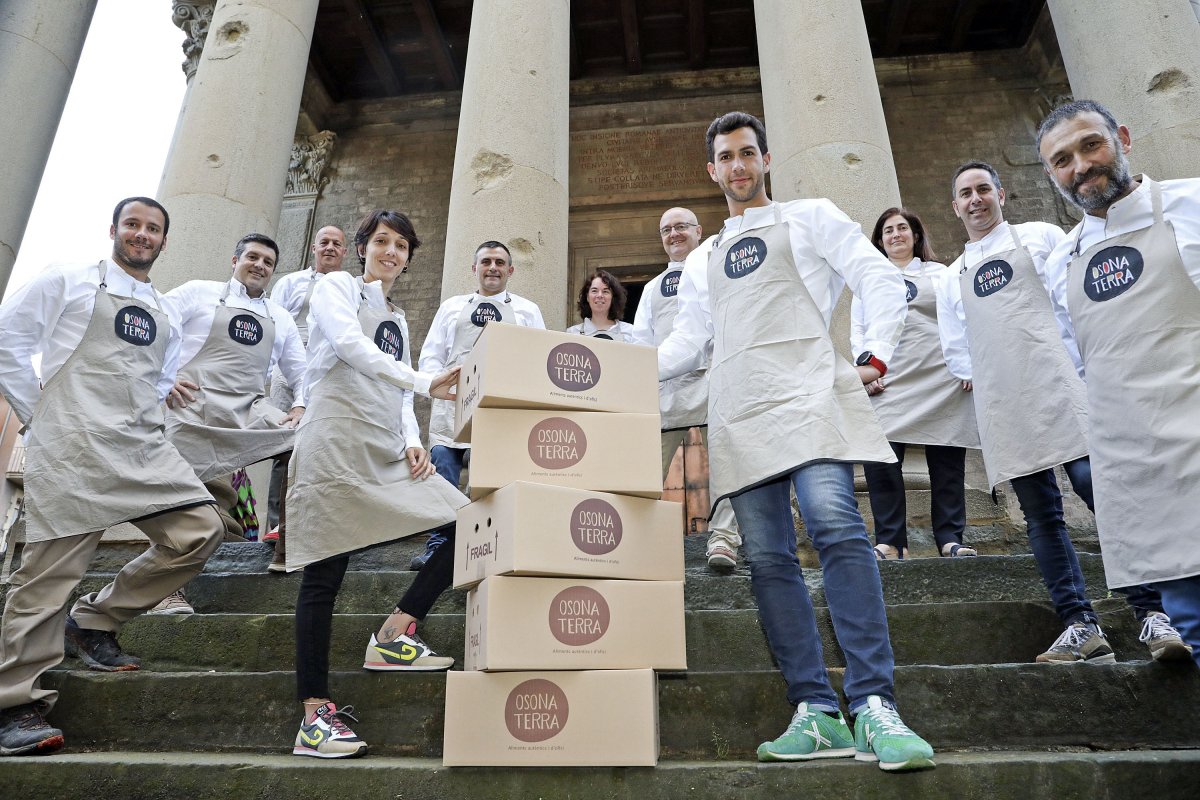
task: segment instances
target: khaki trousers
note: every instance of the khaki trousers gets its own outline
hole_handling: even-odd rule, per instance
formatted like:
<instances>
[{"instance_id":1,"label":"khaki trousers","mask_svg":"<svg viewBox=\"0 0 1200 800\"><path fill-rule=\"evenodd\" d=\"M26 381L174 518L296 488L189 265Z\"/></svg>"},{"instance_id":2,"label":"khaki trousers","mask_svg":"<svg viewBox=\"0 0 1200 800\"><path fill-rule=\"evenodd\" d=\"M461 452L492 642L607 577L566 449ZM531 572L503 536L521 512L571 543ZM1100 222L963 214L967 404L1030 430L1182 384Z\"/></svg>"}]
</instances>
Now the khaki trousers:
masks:
<instances>
[{"instance_id":1,"label":"khaki trousers","mask_svg":"<svg viewBox=\"0 0 1200 800\"><path fill-rule=\"evenodd\" d=\"M62 661L64 655L65 611L71 595L89 566L103 530L64 538L27 543L22 550L20 568L13 573L0 628L0 710L36 701L50 708L57 699L57 692L39 688L39 676ZM220 543L224 528L214 506L207 504L161 513L133 523L151 540L153 546L125 565L108 586L77 601L71 613L81 628L116 632L124 623L147 610L196 576Z\"/></svg>"},{"instance_id":2,"label":"khaki trousers","mask_svg":"<svg viewBox=\"0 0 1200 800\"><path fill-rule=\"evenodd\" d=\"M741 546L742 541L732 507L728 500L722 500L718 505L709 523L709 535L707 546L709 553L715 545L724 545L735 551ZM665 476L676 451L683 444L688 429L679 429L661 432L662 464L662 471ZM707 426L700 426L702 442L707 447Z\"/></svg>"}]
</instances>

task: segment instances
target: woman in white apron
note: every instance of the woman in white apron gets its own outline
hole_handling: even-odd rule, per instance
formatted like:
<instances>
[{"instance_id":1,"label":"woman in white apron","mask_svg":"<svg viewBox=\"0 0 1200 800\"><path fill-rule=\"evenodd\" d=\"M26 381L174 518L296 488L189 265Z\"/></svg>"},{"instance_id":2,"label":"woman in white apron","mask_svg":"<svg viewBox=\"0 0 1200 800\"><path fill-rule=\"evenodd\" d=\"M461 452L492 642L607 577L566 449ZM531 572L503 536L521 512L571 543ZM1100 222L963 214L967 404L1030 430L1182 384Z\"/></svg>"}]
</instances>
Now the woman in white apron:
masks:
<instances>
[{"instance_id":1,"label":"woman in white apron","mask_svg":"<svg viewBox=\"0 0 1200 800\"><path fill-rule=\"evenodd\" d=\"M304 569L296 610L298 699L305 704L305 715L292 752L327 759L364 755L368 746L346 726L353 708L340 709L331 701L328 686L328 653L334 603L352 552L419 533L442 529L452 541L456 510L468 500L436 473L421 443L412 407L413 391L451 400L457 369L434 376L411 370L409 333L403 313L386 300L395 280L404 271L419 242L406 215L382 209L365 217L354 240L365 273L361 278L335 272L316 286L311 300L307 410L297 434L288 480L288 570ZM452 580L453 545L439 549L368 645L364 669L381 671L438 671L450 668L454 659L437 656L416 634L416 625Z\"/></svg>"},{"instance_id":2,"label":"woman in white apron","mask_svg":"<svg viewBox=\"0 0 1200 800\"><path fill-rule=\"evenodd\" d=\"M577 306L582 322L567 328L566 332L576 334L626 342L632 342L632 325L622 320L628 294L616 276L602 269L589 274L580 289Z\"/></svg>"},{"instance_id":3,"label":"woman in white apron","mask_svg":"<svg viewBox=\"0 0 1200 800\"><path fill-rule=\"evenodd\" d=\"M935 542L940 555L948 557L975 556L977 551L963 545L966 517L964 473L966 448L980 447L969 381L960 381L949 370L943 358L938 329L935 283L950 276L946 266L938 262L921 219L909 210L894 207L886 210L876 221L870 241L901 271L907 288L908 311L904 331L891 360L887 376L867 386L872 404L898 463L870 463L863 465L875 524L876 554L879 559L906 558L908 549L905 494L902 465L907 444L924 446L931 482L931 513ZM865 316L861 302L855 297L851 310L851 352L858 353L866 349L864 342Z\"/></svg>"}]
</instances>

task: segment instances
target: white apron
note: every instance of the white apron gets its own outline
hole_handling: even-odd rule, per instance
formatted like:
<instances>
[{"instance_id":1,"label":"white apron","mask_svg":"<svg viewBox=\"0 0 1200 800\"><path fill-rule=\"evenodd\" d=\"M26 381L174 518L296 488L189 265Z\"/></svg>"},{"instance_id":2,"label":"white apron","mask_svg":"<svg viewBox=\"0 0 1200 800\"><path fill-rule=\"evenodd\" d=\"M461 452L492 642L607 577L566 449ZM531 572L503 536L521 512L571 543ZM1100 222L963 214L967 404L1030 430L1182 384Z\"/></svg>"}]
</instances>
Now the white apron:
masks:
<instances>
[{"instance_id":1,"label":"white apron","mask_svg":"<svg viewBox=\"0 0 1200 800\"><path fill-rule=\"evenodd\" d=\"M903 332L888 366L885 391L870 398L888 441L911 444L951 446L978 449L980 442L971 394L962 390L961 381L949 371L942 354L937 318L937 306L933 280L928 276L905 276L908 310Z\"/></svg>"},{"instance_id":2,"label":"white apron","mask_svg":"<svg viewBox=\"0 0 1200 800\"><path fill-rule=\"evenodd\" d=\"M864 462L896 462L895 456L884 437L856 369L836 352L823 317L795 268L788 228L776 203L774 225L749 231L713 249L707 266L715 349L709 374L709 414L710 496L713 507L722 499L793 472L798 468L815 461Z\"/></svg>"},{"instance_id":3,"label":"white apron","mask_svg":"<svg viewBox=\"0 0 1200 800\"><path fill-rule=\"evenodd\" d=\"M435 529L455 521L457 509L468 504L467 498L437 474L420 481L411 477L401 419L404 391L389 383L368 377L340 359L319 382L309 399L304 422L299 429L289 467L287 503L288 514L287 571L292 571L325 559ZM403 313L370 307L363 296L358 315L363 335L371 339L381 350L408 364L410 359Z\"/></svg>"},{"instance_id":4,"label":"white apron","mask_svg":"<svg viewBox=\"0 0 1200 800\"><path fill-rule=\"evenodd\" d=\"M168 315L159 308L151 309L137 299L111 296L106 290L107 262L101 262L93 313L80 344L45 385L30 422L26 448L25 498L27 541L44 541L102 530L116 524L181 507L212 502L212 497L165 435L163 408L157 390L170 330Z\"/></svg>"},{"instance_id":5,"label":"white apron","mask_svg":"<svg viewBox=\"0 0 1200 800\"><path fill-rule=\"evenodd\" d=\"M992 257L974 269L965 263L959 277L973 372L973 398L989 486L1044 470L1088 455L1086 389L1077 372L1056 325L1049 295L1014 227L1009 225L1015 248Z\"/></svg>"},{"instance_id":6,"label":"white apron","mask_svg":"<svg viewBox=\"0 0 1200 800\"><path fill-rule=\"evenodd\" d=\"M167 434L172 443L193 467L201 481L209 481L292 449L295 429L280 427L285 415L265 398L262 377L270 364L275 332L274 320L245 309L229 307L225 302L230 286L226 284L214 314L212 325L205 341L190 361L179 370L178 377L198 384L196 399L185 408L169 409L167 413Z\"/></svg>"},{"instance_id":7,"label":"white apron","mask_svg":"<svg viewBox=\"0 0 1200 800\"><path fill-rule=\"evenodd\" d=\"M659 383L659 396L662 430L674 430L706 425L708 409L707 365L699 369ZM655 333L655 347L661 345L670 335L675 317L678 312L678 287L682 274L682 264L664 273L655 285L647 286L645 291L651 291L651 312Z\"/></svg>"},{"instance_id":8,"label":"white apron","mask_svg":"<svg viewBox=\"0 0 1200 800\"><path fill-rule=\"evenodd\" d=\"M1091 455L1096 515L1107 582L1115 588L1200 575L1200 552L1194 532L1197 501L1200 493L1200 292L1188 275L1180 255L1171 223L1163 219L1160 186L1144 178L1150 186L1155 221L1150 227L1100 241L1070 263L1067 298L1087 376L1091 430Z\"/></svg>"},{"instance_id":9,"label":"white apron","mask_svg":"<svg viewBox=\"0 0 1200 800\"><path fill-rule=\"evenodd\" d=\"M484 326L489 322L504 322L506 312L516 318L509 302L499 297L485 297L475 293L460 312L456 320L449 358L445 365L445 370L460 365L473 348ZM434 399L432 403L428 430L430 448L436 445L464 449L469 447L469 443L455 442L453 436L455 406L453 402Z\"/></svg>"}]
</instances>

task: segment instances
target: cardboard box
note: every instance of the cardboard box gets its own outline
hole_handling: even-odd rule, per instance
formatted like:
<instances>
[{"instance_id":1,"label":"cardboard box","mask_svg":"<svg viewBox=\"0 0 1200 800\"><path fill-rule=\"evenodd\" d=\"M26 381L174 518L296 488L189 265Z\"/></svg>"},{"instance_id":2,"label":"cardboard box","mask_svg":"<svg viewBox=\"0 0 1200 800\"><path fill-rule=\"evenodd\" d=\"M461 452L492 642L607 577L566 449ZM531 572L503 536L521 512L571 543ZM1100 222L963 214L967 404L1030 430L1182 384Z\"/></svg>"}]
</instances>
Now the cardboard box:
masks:
<instances>
[{"instance_id":1,"label":"cardboard box","mask_svg":"<svg viewBox=\"0 0 1200 800\"><path fill-rule=\"evenodd\" d=\"M663 581L681 581L684 577L682 504L517 481L458 510L455 544L454 588L466 589L493 575L558 576Z\"/></svg>"},{"instance_id":2,"label":"cardboard box","mask_svg":"<svg viewBox=\"0 0 1200 800\"><path fill-rule=\"evenodd\" d=\"M658 414L571 412L544 410L512 410L487 408L476 411L474 417L470 471L471 499L478 499L514 481L524 481L597 491L620 493L657 499L662 491L660 430Z\"/></svg>"},{"instance_id":3,"label":"cardboard box","mask_svg":"<svg viewBox=\"0 0 1200 800\"><path fill-rule=\"evenodd\" d=\"M656 675L650 670L530 673L451 672L447 674L443 759L444 766L656 766L659 750Z\"/></svg>"},{"instance_id":4,"label":"cardboard box","mask_svg":"<svg viewBox=\"0 0 1200 800\"><path fill-rule=\"evenodd\" d=\"M497 671L502 670L658 669L686 670L683 581L635 581L494 576L485 580L467 594L465 670Z\"/></svg>"},{"instance_id":5,"label":"cardboard box","mask_svg":"<svg viewBox=\"0 0 1200 800\"><path fill-rule=\"evenodd\" d=\"M514 325L488 324L462 366L457 390L455 428L458 441L469 442L472 417L477 408L557 409L655 414L659 413L657 352L655 348Z\"/></svg>"}]
</instances>

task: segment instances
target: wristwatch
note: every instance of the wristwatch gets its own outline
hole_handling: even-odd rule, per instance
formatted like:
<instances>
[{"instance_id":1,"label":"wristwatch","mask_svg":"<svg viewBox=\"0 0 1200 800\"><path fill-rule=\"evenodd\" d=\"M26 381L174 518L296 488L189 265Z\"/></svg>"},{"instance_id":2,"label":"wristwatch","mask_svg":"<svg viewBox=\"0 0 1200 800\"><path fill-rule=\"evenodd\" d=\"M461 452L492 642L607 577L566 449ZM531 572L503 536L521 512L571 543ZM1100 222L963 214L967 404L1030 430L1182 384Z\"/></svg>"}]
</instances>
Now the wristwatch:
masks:
<instances>
[{"instance_id":1,"label":"wristwatch","mask_svg":"<svg viewBox=\"0 0 1200 800\"><path fill-rule=\"evenodd\" d=\"M887 365L879 359L870 351L865 351L859 355L856 361L856 366L869 366L873 367L879 371L881 377L887 373Z\"/></svg>"}]
</instances>

